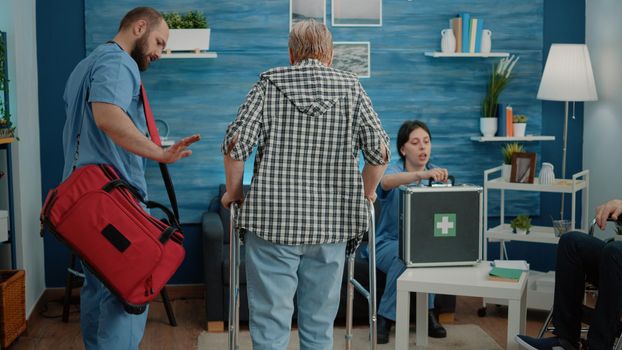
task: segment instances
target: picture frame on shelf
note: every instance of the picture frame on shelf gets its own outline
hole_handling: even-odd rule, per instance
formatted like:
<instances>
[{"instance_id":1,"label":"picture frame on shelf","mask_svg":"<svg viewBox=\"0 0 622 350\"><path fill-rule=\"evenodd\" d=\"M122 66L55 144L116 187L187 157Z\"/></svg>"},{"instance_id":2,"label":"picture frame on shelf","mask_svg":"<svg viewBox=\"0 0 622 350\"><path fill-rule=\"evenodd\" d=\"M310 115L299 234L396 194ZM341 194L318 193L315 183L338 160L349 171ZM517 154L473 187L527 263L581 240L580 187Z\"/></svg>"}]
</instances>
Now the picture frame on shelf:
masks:
<instances>
[{"instance_id":1,"label":"picture frame on shelf","mask_svg":"<svg viewBox=\"0 0 622 350\"><path fill-rule=\"evenodd\" d=\"M382 0L331 0L332 26L336 27L341 26L349 26L353 27L357 26L364 27L369 27L382 26Z\"/></svg>"},{"instance_id":2,"label":"picture frame on shelf","mask_svg":"<svg viewBox=\"0 0 622 350\"><path fill-rule=\"evenodd\" d=\"M308 19L313 19L317 21L326 25L326 0L290 0L290 22L289 30L291 31L292 27L299 22Z\"/></svg>"},{"instance_id":3,"label":"picture frame on shelf","mask_svg":"<svg viewBox=\"0 0 622 350\"><path fill-rule=\"evenodd\" d=\"M336 69L347 71L355 74L360 78L371 78L370 42L334 42L333 47L333 58L332 67Z\"/></svg>"},{"instance_id":4,"label":"picture frame on shelf","mask_svg":"<svg viewBox=\"0 0 622 350\"><path fill-rule=\"evenodd\" d=\"M536 160L536 153L521 152L513 154L512 159L510 182L519 183L534 183L534 179Z\"/></svg>"}]
</instances>

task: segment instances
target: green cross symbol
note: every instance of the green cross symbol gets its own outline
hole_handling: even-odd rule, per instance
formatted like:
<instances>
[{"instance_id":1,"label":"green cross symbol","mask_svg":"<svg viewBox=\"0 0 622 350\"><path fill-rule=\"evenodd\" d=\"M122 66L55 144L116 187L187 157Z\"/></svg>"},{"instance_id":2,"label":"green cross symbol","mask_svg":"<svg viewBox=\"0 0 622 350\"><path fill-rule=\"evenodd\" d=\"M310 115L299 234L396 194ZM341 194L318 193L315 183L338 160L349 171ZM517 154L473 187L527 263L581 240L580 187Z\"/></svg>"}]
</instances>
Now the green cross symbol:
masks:
<instances>
[{"instance_id":1,"label":"green cross symbol","mask_svg":"<svg viewBox=\"0 0 622 350\"><path fill-rule=\"evenodd\" d=\"M434 214L434 237L456 237L456 213L442 213L440 214Z\"/></svg>"}]
</instances>

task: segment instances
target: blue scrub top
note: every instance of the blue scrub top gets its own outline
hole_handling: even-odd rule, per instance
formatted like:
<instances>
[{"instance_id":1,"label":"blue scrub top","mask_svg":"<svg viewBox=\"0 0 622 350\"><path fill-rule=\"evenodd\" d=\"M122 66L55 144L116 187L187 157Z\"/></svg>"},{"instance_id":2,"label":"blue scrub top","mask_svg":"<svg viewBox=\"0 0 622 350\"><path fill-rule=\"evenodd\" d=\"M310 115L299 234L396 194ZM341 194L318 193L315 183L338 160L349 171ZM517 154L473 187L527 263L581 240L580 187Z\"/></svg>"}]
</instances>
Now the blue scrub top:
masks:
<instances>
[{"instance_id":1,"label":"blue scrub top","mask_svg":"<svg viewBox=\"0 0 622 350\"><path fill-rule=\"evenodd\" d=\"M377 200L379 200L381 205L381 213L376 228L376 247L380 247L386 242L392 240L398 240L399 214L399 188L395 188L388 191L383 190L380 184L377 189ZM400 173L405 171L404 163L400 158L390 164L385 173L385 175ZM436 168L437 167L429 163L428 162L426 169Z\"/></svg>"},{"instance_id":2,"label":"blue scrub top","mask_svg":"<svg viewBox=\"0 0 622 350\"><path fill-rule=\"evenodd\" d=\"M63 133L63 146L65 159L63 180L71 174L76 150L77 136L80 132L79 156L75 165L78 167L91 164L109 164L115 167L122 178L139 189L142 195L146 197L147 191L145 176L145 159L118 146L102 131L95 124L90 103L95 102L109 103L117 106L123 110L142 133L146 134L147 130L140 93L140 73L137 65L130 55L114 43L107 43L99 46L76 66L66 84L64 95L66 114L66 121Z\"/></svg>"}]
</instances>

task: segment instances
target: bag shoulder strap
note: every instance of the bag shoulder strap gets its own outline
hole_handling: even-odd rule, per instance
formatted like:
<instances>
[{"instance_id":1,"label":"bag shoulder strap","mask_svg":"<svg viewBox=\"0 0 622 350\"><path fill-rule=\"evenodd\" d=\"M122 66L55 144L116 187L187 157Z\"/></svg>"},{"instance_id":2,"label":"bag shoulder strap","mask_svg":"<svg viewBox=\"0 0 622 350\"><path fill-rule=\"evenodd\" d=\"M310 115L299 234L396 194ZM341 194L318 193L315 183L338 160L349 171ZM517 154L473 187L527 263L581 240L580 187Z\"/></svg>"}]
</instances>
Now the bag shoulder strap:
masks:
<instances>
[{"instance_id":1,"label":"bag shoulder strap","mask_svg":"<svg viewBox=\"0 0 622 350\"><path fill-rule=\"evenodd\" d=\"M143 107L148 130L151 140L159 146L161 146L161 140L156 126L154 117L146 93L146 91L143 84L141 83L140 89L143 102ZM173 185L167 165L163 163L159 163L160 170L173 211L178 221L180 221L178 206L176 196Z\"/></svg>"}]
</instances>

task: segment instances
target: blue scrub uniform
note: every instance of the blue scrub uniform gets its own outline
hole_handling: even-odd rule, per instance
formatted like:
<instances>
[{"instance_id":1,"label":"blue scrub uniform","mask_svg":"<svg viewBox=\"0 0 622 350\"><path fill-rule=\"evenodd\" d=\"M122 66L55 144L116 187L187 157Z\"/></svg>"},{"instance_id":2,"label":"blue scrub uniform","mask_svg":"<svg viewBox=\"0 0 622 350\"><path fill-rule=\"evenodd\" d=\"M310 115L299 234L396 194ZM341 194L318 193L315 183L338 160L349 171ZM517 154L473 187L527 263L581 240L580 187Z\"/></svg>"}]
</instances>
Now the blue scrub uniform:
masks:
<instances>
[{"instance_id":1,"label":"blue scrub uniform","mask_svg":"<svg viewBox=\"0 0 622 350\"><path fill-rule=\"evenodd\" d=\"M92 53L79 63L71 74L66 84L64 95L67 118L63 133L63 144L65 159L63 178L67 178L71 173L74 166L78 167L90 164L110 164L116 168L120 176L136 187L146 197L145 159L125 150L117 145L96 126L91 107L91 102L101 102L116 105L124 111L141 132L146 133L146 128L140 91L140 74L136 62L114 42L98 46ZM85 278L80 297L80 321L84 344L87 349L137 349L144 333L147 316L147 311L140 315L132 315L125 312L122 303L85 267ZM78 135L79 134L79 152L75 161Z\"/></svg>"},{"instance_id":2,"label":"blue scrub uniform","mask_svg":"<svg viewBox=\"0 0 622 350\"><path fill-rule=\"evenodd\" d=\"M398 258L398 252L399 247L398 240L399 200L399 189L397 188L387 191L383 190L381 186L377 187L377 200L379 200L382 208L380 217L376 226L376 258L377 268L386 273L386 282L384 292L380 300L378 314L388 319L396 321L396 294L397 280L406 268L404 262ZM394 174L405 172L404 162L400 159L391 163L385 172L385 175ZM429 308L434 308L434 294L429 294ZM435 166L428 164L427 169L435 168Z\"/></svg>"}]
</instances>

